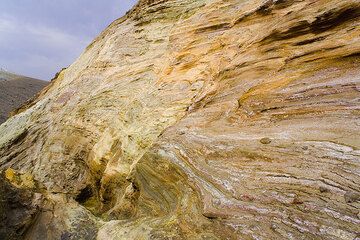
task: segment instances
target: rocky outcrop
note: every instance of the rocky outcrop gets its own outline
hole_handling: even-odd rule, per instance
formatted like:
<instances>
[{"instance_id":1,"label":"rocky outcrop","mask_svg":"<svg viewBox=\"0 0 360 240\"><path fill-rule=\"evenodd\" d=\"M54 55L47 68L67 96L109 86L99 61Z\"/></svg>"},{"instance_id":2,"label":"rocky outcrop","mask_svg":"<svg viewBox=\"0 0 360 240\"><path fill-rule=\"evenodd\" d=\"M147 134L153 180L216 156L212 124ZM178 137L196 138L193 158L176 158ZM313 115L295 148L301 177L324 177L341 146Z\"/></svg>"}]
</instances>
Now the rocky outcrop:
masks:
<instances>
[{"instance_id":1,"label":"rocky outcrop","mask_svg":"<svg viewBox=\"0 0 360 240\"><path fill-rule=\"evenodd\" d=\"M356 239L360 232L360 180L359 101L360 5L358 1L293 0L283 1L156 0L139 2L127 15L111 24L86 50L75 63L60 73L29 107L0 126L0 169L12 173L21 180L6 179L14 188L41 194L37 216L23 234L26 239L307 239ZM32 184L22 183L21 179L31 179Z\"/></svg>"},{"instance_id":2,"label":"rocky outcrop","mask_svg":"<svg viewBox=\"0 0 360 240\"><path fill-rule=\"evenodd\" d=\"M26 230L30 227L37 213L39 204L40 198L36 198L35 193L31 192L30 190L17 188L13 186L2 176L0 183L0 239L18 239L25 234ZM12 181L15 176L10 175L11 169L7 174Z\"/></svg>"}]
</instances>

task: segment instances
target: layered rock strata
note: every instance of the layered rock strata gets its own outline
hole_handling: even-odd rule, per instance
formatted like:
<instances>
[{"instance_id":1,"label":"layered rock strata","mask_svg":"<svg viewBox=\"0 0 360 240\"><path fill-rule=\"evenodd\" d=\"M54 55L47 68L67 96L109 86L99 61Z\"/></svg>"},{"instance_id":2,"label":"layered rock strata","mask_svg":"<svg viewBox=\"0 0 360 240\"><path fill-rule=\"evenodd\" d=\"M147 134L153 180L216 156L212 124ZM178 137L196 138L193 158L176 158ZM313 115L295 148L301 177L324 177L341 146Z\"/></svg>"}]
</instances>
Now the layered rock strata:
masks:
<instances>
[{"instance_id":1,"label":"layered rock strata","mask_svg":"<svg viewBox=\"0 0 360 240\"><path fill-rule=\"evenodd\" d=\"M22 196L23 205L14 207L27 217L24 221L4 230L13 233L15 228L23 231L15 233L26 239L356 239L360 233L360 92L360 2L352 0L267 0L228 0L148 0L139 2L127 15L111 24L68 69L62 71L46 90L29 106L0 126L0 165L4 178L1 183ZM5 194L2 202L11 201Z\"/></svg>"}]
</instances>

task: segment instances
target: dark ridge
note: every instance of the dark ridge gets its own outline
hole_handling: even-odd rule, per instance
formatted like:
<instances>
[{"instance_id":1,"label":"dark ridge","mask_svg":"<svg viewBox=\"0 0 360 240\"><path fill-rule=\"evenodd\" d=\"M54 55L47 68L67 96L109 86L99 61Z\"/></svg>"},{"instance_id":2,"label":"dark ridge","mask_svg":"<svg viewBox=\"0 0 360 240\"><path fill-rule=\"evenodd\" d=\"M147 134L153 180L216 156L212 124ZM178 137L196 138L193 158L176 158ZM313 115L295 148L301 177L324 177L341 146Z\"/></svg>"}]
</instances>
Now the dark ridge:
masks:
<instances>
[{"instance_id":1,"label":"dark ridge","mask_svg":"<svg viewBox=\"0 0 360 240\"><path fill-rule=\"evenodd\" d=\"M354 52L354 53L347 55L343 56L344 59L352 58L356 58L360 60L360 52Z\"/></svg>"},{"instance_id":2,"label":"dark ridge","mask_svg":"<svg viewBox=\"0 0 360 240\"><path fill-rule=\"evenodd\" d=\"M17 144L21 142L23 141L21 140L24 140L28 134L28 130L27 129L24 131L13 140L12 144Z\"/></svg>"},{"instance_id":3,"label":"dark ridge","mask_svg":"<svg viewBox=\"0 0 360 240\"><path fill-rule=\"evenodd\" d=\"M244 20L253 17L251 16L256 16L256 14L264 15L268 15L274 10L286 8L292 5L297 1L295 0L269 0L267 1L257 8L255 10L245 14L237 19L234 23L234 25L238 24Z\"/></svg>"},{"instance_id":4,"label":"dark ridge","mask_svg":"<svg viewBox=\"0 0 360 240\"><path fill-rule=\"evenodd\" d=\"M345 45L339 45L341 46L331 47L332 48L318 49L313 51L302 53L304 54L297 55L290 57L287 59L286 58L286 63L288 63L296 59L311 55L312 55L325 51L329 51L337 49L342 47ZM321 59L322 58L317 58L315 59L314 59L306 61L304 62L309 62Z\"/></svg>"},{"instance_id":5,"label":"dark ridge","mask_svg":"<svg viewBox=\"0 0 360 240\"><path fill-rule=\"evenodd\" d=\"M257 9L256 13L262 14L264 15L269 14L272 10L272 8L274 4L273 0L269 0L267 1Z\"/></svg>"},{"instance_id":6,"label":"dark ridge","mask_svg":"<svg viewBox=\"0 0 360 240\"><path fill-rule=\"evenodd\" d=\"M53 78L50 80L52 81L58 78L61 73L67 69L67 67L63 68L55 74Z\"/></svg>"},{"instance_id":7,"label":"dark ridge","mask_svg":"<svg viewBox=\"0 0 360 240\"><path fill-rule=\"evenodd\" d=\"M316 38L310 39L295 43L294 46L300 46L309 44L320 41L324 40L326 37L318 37Z\"/></svg>"},{"instance_id":8,"label":"dark ridge","mask_svg":"<svg viewBox=\"0 0 360 240\"><path fill-rule=\"evenodd\" d=\"M359 17L360 15L360 6L352 7L354 6L349 6L349 8L337 10L333 10L326 12L323 14L317 17L315 21L311 23L311 30L313 33L317 33L317 34L322 32L327 31L335 27L343 24L351 20Z\"/></svg>"},{"instance_id":9,"label":"dark ridge","mask_svg":"<svg viewBox=\"0 0 360 240\"><path fill-rule=\"evenodd\" d=\"M277 30L274 31L262 40L261 42L265 44L266 43L294 38L309 33L310 25L310 23L305 20L298 22L296 25L291 27L287 30L283 32L281 32Z\"/></svg>"},{"instance_id":10,"label":"dark ridge","mask_svg":"<svg viewBox=\"0 0 360 240\"><path fill-rule=\"evenodd\" d=\"M230 28L230 24L228 23L219 23L221 24L210 25L212 26L207 26L202 28L196 29L195 33L202 33L212 31L216 31L221 29L225 29L223 30Z\"/></svg>"},{"instance_id":11,"label":"dark ridge","mask_svg":"<svg viewBox=\"0 0 360 240\"><path fill-rule=\"evenodd\" d=\"M255 13L263 15L266 15L270 14L273 10L286 8L292 5L293 5L296 0L268 0L258 8L256 9Z\"/></svg>"},{"instance_id":12,"label":"dark ridge","mask_svg":"<svg viewBox=\"0 0 360 240\"><path fill-rule=\"evenodd\" d=\"M281 9L286 8L292 5L296 2L300 2L302 1L294 0L278 0L274 2L274 9Z\"/></svg>"},{"instance_id":13,"label":"dark ridge","mask_svg":"<svg viewBox=\"0 0 360 240\"><path fill-rule=\"evenodd\" d=\"M360 6L348 6L348 8L338 9L333 9L318 16L315 21L309 22L305 20L299 22L295 25L284 31L275 30L261 41L263 45L271 42L285 40L308 34L312 33L316 35L347 23L356 18L360 17Z\"/></svg>"},{"instance_id":14,"label":"dark ridge","mask_svg":"<svg viewBox=\"0 0 360 240\"><path fill-rule=\"evenodd\" d=\"M151 13L158 12L162 10L164 10L171 7L164 5L160 5L159 7L155 8L150 8L147 12L147 13Z\"/></svg>"}]
</instances>

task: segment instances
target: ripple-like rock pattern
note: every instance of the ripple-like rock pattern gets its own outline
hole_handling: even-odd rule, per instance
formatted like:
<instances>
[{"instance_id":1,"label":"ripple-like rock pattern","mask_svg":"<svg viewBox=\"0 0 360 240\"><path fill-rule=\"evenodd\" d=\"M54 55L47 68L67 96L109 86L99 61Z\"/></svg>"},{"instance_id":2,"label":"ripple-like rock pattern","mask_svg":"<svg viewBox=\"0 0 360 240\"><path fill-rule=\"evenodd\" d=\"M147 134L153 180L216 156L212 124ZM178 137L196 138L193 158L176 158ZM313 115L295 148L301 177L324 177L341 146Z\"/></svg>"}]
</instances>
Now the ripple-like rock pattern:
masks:
<instances>
[{"instance_id":1,"label":"ripple-like rock pattern","mask_svg":"<svg viewBox=\"0 0 360 240\"><path fill-rule=\"evenodd\" d=\"M4 180L28 195L24 202L35 201L36 217L28 214L21 233L27 239L355 239L360 233L360 39L360 2L353 0L250 0L141 0L127 15L111 24L68 69L61 71L51 85L39 95L35 102L0 126L0 169L5 172Z\"/></svg>"}]
</instances>

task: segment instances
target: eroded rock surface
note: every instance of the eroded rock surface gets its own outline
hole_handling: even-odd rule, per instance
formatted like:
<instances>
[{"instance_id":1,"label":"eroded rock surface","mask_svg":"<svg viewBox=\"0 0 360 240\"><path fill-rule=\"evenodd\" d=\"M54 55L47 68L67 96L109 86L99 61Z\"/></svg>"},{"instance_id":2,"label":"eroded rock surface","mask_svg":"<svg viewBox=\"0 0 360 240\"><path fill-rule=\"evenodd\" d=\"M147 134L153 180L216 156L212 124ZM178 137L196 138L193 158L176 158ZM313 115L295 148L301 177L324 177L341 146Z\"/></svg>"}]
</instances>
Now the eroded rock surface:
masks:
<instances>
[{"instance_id":1,"label":"eroded rock surface","mask_svg":"<svg viewBox=\"0 0 360 240\"><path fill-rule=\"evenodd\" d=\"M38 213L22 236L28 239L356 239L360 233L359 203L360 184L360 66L360 2L353 0L276 0L228 0L148 0L139 2L127 15L111 24L86 50L75 63L58 75L30 106L0 126L0 169L17 177L5 180L13 187L42 197L36 208Z\"/></svg>"}]
</instances>

